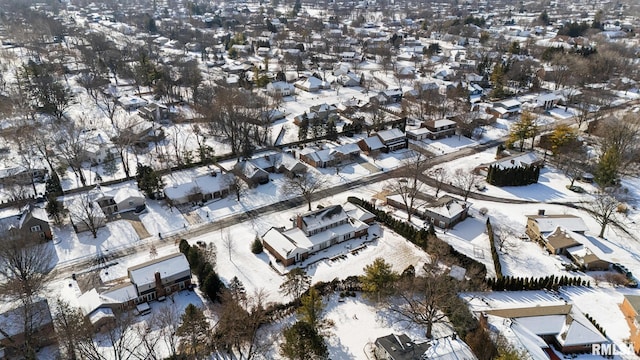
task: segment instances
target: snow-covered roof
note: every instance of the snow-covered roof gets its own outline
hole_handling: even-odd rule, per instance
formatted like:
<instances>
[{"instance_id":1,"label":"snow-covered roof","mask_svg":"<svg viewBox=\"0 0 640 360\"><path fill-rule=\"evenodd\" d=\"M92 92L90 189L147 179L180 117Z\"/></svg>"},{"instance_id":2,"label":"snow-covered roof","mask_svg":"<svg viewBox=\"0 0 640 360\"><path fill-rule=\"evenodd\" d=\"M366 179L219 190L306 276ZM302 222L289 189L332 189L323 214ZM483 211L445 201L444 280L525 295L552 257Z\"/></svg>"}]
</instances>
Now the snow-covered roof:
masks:
<instances>
[{"instance_id":1,"label":"snow-covered roof","mask_svg":"<svg viewBox=\"0 0 640 360\"><path fill-rule=\"evenodd\" d=\"M525 152L525 153L507 157L501 159L491 164L496 165L502 169L517 167L526 167L540 162L541 160L535 153L531 152Z\"/></svg>"},{"instance_id":2,"label":"snow-covered roof","mask_svg":"<svg viewBox=\"0 0 640 360\"><path fill-rule=\"evenodd\" d=\"M508 100L503 100L494 104L497 107L501 107L507 109L513 109L521 106L521 105L520 101L513 99L506 99Z\"/></svg>"},{"instance_id":3,"label":"snow-covered roof","mask_svg":"<svg viewBox=\"0 0 640 360\"><path fill-rule=\"evenodd\" d=\"M370 150L379 150L384 148L385 147L383 143L381 141L379 137L375 136L371 136L364 139L363 140L364 142Z\"/></svg>"},{"instance_id":4,"label":"snow-covered roof","mask_svg":"<svg viewBox=\"0 0 640 360\"><path fill-rule=\"evenodd\" d=\"M567 347L572 346L587 345L606 342L609 340L600 333L592 323L581 313L575 309L566 317L566 319L562 331L555 336L556 340L562 345Z\"/></svg>"},{"instance_id":5,"label":"snow-covered roof","mask_svg":"<svg viewBox=\"0 0 640 360\"><path fill-rule=\"evenodd\" d=\"M467 344L458 338L454 339L446 336L445 338L435 339L431 341L431 345L424 353L421 358L436 360L458 360L462 359L467 360L473 360L477 359Z\"/></svg>"},{"instance_id":6,"label":"snow-covered roof","mask_svg":"<svg viewBox=\"0 0 640 360\"><path fill-rule=\"evenodd\" d=\"M537 335L551 335L559 333L561 331L565 321L566 315L559 314L557 315L535 316L515 318L514 322L524 327L533 333Z\"/></svg>"},{"instance_id":7,"label":"snow-covered roof","mask_svg":"<svg viewBox=\"0 0 640 360\"><path fill-rule=\"evenodd\" d=\"M183 253L176 253L154 260L128 268L128 272L132 283L138 285L153 283L155 282L155 273L159 272L162 278L166 278L190 270L189 264Z\"/></svg>"},{"instance_id":8,"label":"snow-covered roof","mask_svg":"<svg viewBox=\"0 0 640 360\"><path fill-rule=\"evenodd\" d=\"M401 129L396 128L392 128L392 129L385 130L377 132L376 135L380 138L383 143L403 138L405 138L405 133L400 130Z\"/></svg>"},{"instance_id":9,"label":"snow-covered roof","mask_svg":"<svg viewBox=\"0 0 640 360\"><path fill-rule=\"evenodd\" d=\"M581 217L575 215L565 214L556 214L552 215L527 215L527 218L536 222L541 233L545 233L553 231L560 227L567 230L575 232L583 232L588 230L588 228Z\"/></svg>"},{"instance_id":10,"label":"snow-covered roof","mask_svg":"<svg viewBox=\"0 0 640 360\"><path fill-rule=\"evenodd\" d=\"M25 324L24 317L25 316L24 305L20 306L14 306L19 303L17 302L9 304L10 309L0 314L0 324L2 324L2 331L0 331L0 341L4 340L23 333L25 329L24 324ZM53 322L49 306L47 300L44 299L31 304L31 323L35 332L39 329Z\"/></svg>"},{"instance_id":11,"label":"snow-covered roof","mask_svg":"<svg viewBox=\"0 0 640 360\"><path fill-rule=\"evenodd\" d=\"M115 319L115 316L111 308L99 308L92 312L89 317L89 320L91 324L96 324L101 320L104 318L111 318Z\"/></svg>"},{"instance_id":12,"label":"snow-covered roof","mask_svg":"<svg viewBox=\"0 0 640 360\"><path fill-rule=\"evenodd\" d=\"M334 205L321 209L302 215L302 220L308 233L316 229L319 229L339 222L348 219L348 215L344 210L341 205Z\"/></svg>"},{"instance_id":13,"label":"snow-covered roof","mask_svg":"<svg viewBox=\"0 0 640 360\"><path fill-rule=\"evenodd\" d=\"M448 119L438 119L440 120L435 120L433 121L433 125L435 128L439 128L447 126L456 125L456 122Z\"/></svg>"},{"instance_id":14,"label":"snow-covered roof","mask_svg":"<svg viewBox=\"0 0 640 360\"><path fill-rule=\"evenodd\" d=\"M549 356L547 354L543 349L549 347L544 340L529 330L525 327L521 325L514 321L511 326L513 333L517 338L521 345L525 348L527 352L530 356L532 360L549 360Z\"/></svg>"},{"instance_id":15,"label":"snow-covered roof","mask_svg":"<svg viewBox=\"0 0 640 360\"><path fill-rule=\"evenodd\" d=\"M351 218L353 218L363 222L366 222L370 220L375 219L376 216L370 212L366 210L361 207L349 202L347 202L343 205L343 209L347 214Z\"/></svg>"}]
</instances>

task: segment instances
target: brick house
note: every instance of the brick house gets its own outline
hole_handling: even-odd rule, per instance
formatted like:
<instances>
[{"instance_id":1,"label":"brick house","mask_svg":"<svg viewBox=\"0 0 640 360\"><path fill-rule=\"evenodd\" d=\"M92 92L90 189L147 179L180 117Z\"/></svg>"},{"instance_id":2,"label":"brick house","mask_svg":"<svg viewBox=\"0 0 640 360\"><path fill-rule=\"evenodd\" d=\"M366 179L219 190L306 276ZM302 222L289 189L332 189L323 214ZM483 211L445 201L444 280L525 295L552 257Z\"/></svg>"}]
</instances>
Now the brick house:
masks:
<instances>
[{"instance_id":1,"label":"brick house","mask_svg":"<svg viewBox=\"0 0 640 360\"><path fill-rule=\"evenodd\" d=\"M352 216L359 212L347 211L340 205L335 205L307 213L303 215L297 215L294 219L294 226L288 230L283 227L272 227L262 236L264 248L286 267L300 261L303 261L311 255L338 243L351 239L367 236L369 225L362 220L362 213L357 218ZM360 212L367 212L361 208Z\"/></svg>"}]
</instances>

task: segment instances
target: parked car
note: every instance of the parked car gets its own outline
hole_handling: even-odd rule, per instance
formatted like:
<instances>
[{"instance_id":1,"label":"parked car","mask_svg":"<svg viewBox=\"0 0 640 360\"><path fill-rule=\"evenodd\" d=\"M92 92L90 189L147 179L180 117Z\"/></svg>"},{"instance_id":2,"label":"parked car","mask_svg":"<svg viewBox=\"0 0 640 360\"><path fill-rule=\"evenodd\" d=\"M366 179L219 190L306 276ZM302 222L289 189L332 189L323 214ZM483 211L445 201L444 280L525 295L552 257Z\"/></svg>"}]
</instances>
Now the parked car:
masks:
<instances>
[{"instance_id":1,"label":"parked car","mask_svg":"<svg viewBox=\"0 0 640 360\"><path fill-rule=\"evenodd\" d=\"M571 186L567 185L567 189L569 189L571 191L578 193L586 193L586 190L583 188L579 186Z\"/></svg>"}]
</instances>

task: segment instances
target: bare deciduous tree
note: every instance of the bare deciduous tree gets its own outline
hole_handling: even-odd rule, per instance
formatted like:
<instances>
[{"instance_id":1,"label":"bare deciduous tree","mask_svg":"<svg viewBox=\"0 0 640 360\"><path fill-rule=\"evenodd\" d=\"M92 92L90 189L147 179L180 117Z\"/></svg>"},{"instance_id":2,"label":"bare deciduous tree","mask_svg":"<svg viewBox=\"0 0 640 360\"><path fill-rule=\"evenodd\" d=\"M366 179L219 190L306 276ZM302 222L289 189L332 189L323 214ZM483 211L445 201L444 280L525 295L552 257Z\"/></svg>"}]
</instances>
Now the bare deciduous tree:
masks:
<instances>
[{"instance_id":1,"label":"bare deciduous tree","mask_svg":"<svg viewBox=\"0 0 640 360\"><path fill-rule=\"evenodd\" d=\"M615 190L606 189L600 193L595 195L593 200L585 205L594 219L601 227L598 237L602 238L608 225L613 222L616 222L617 218L617 208L620 203L619 196L621 196L620 192Z\"/></svg>"},{"instance_id":2,"label":"bare deciduous tree","mask_svg":"<svg viewBox=\"0 0 640 360\"><path fill-rule=\"evenodd\" d=\"M302 196L306 201L308 205L308 210L311 211L311 203L313 195L317 192L323 189L326 185L326 180L319 175L316 175L310 172L304 172L306 173L291 177L287 177L283 186L283 192L290 194L294 194L298 196Z\"/></svg>"},{"instance_id":3,"label":"bare deciduous tree","mask_svg":"<svg viewBox=\"0 0 640 360\"><path fill-rule=\"evenodd\" d=\"M401 166L403 170L401 179L395 179L388 184L389 189L400 196L407 212L407 219L410 223L414 208L415 200L422 192L423 185L418 179L429 167L430 163L430 159L421 153L416 153L416 155L404 159Z\"/></svg>"},{"instance_id":4,"label":"bare deciduous tree","mask_svg":"<svg viewBox=\"0 0 640 360\"><path fill-rule=\"evenodd\" d=\"M461 190L464 197L464 201L466 202L471 191L476 184L479 183L479 177L471 171L466 171L459 168L454 173L453 180L453 184Z\"/></svg>"},{"instance_id":5,"label":"bare deciduous tree","mask_svg":"<svg viewBox=\"0 0 640 360\"><path fill-rule=\"evenodd\" d=\"M429 274L425 277L405 277L400 280L398 287L398 294L401 300L400 303L390 304L390 309L398 315L404 320L420 326L425 326L426 338L432 338L433 325L447 320L443 309L450 304L451 298L455 296L455 285L454 280L445 274Z\"/></svg>"},{"instance_id":6,"label":"bare deciduous tree","mask_svg":"<svg viewBox=\"0 0 640 360\"><path fill-rule=\"evenodd\" d=\"M105 219L103 211L93 199L92 200L91 194L86 193L78 196L69 204L69 211L72 221L77 228L80 225L86 227L87 230L90 231L94 239L97 238L98 229L105 225Z\"/></svg>"}]
</instances>

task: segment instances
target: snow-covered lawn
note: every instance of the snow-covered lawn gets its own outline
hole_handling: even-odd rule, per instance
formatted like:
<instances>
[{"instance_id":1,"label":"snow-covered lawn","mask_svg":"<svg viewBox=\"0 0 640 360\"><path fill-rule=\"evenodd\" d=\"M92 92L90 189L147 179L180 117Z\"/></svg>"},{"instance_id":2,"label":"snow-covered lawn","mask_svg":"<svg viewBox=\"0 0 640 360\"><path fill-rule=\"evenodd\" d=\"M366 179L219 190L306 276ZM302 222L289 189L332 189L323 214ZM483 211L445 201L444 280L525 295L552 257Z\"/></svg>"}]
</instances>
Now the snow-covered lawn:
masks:
<instances>
[{"instance_id":1,"label":"snow-covered lawn","mask_svg":"<svg viewBox=\"0 0 640 360\"><path fill-rule=\"evenodd\" d=\"M70 224L65 225L53 228L54 236L54 244L59 262L61 264L78 259L85 259L96 256L104 255L108 255L108 251L121 249L129 247L137 243L140 239L132 225L128 221L122 220L108 222L105 227L99 228L95 240L89 231L78 233L75 232Z\"/></svg>"}]
</instances>

